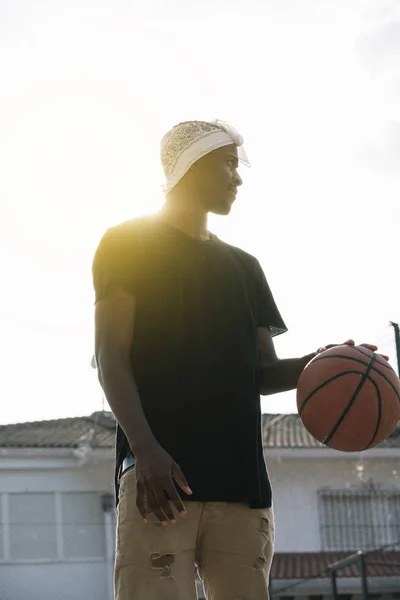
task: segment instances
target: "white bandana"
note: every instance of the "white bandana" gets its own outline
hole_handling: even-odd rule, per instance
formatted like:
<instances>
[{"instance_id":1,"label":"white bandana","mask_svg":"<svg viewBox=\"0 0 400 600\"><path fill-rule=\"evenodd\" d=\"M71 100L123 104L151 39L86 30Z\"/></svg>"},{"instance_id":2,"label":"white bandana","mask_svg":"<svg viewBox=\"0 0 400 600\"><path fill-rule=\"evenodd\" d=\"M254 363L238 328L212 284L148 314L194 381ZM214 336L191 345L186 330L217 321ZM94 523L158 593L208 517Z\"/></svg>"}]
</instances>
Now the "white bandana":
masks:
<instances>
[{"instance_id":1,"label":"white bandana","mask_svg":"<svg viewBox=\"0 0 400 600\"><path fill-rule=\"evenodd\" d=\"M182 178L194 163L207 154L221 147L234 144L238 147L238 159L249 167L250 164L243 147L243 137L233 128L221 120L211 122L199 121L190 121L179 124L169 131L163 138L161 142L161 160L166 179L165 192L169 193L172 189Z\"/></svg>"}]
</instances>

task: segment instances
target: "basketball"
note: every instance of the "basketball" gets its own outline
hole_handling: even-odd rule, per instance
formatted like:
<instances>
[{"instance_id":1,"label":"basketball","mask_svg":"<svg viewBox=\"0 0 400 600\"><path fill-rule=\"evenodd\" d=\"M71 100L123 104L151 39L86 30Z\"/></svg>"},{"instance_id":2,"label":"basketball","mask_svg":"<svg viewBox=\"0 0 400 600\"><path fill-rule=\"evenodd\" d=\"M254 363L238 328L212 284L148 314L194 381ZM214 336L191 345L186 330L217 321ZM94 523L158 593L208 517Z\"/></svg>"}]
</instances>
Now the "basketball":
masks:
<instances>
[{"instance_id":1,"label":"basketball","mask_svg":"<svg viewBox=\"0 0 400 600\"><path fill-rule=\"evenodd\" d=\"M299 415L305 427L314 438L325 445L340 451L353 452L369 449L381 443L393 432L400 419L400 381L394 370L385 359L364 347L343 345L328 349L315 357L305 368L300 377L297 389L297 406Z\"/></svg>"}]
</instances>

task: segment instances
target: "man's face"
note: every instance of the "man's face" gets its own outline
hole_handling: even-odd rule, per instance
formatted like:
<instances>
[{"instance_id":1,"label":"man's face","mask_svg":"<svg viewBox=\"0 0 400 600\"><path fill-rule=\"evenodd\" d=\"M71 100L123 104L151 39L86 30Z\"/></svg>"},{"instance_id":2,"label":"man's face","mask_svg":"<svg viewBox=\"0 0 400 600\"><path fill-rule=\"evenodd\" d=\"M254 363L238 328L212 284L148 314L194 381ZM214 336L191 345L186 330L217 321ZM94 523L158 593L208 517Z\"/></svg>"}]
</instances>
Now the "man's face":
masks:
<instances>
[{"instance_id":1,"label":"man's face","mask_svg":"<svg viewBox=\"0 0 400 600\"><path fill-rule=\"evenodd\" d=\"M192 182L195 186L197 192L202 200L203 206L207 212L222 215L226 215L230 213L232 205L236 198L237 188L242 184L242 180L237 171L238 167L238 155L236 146L233 144L213 151L202 158L197 162L192 172Z\"/></svg>"}]
</instances>

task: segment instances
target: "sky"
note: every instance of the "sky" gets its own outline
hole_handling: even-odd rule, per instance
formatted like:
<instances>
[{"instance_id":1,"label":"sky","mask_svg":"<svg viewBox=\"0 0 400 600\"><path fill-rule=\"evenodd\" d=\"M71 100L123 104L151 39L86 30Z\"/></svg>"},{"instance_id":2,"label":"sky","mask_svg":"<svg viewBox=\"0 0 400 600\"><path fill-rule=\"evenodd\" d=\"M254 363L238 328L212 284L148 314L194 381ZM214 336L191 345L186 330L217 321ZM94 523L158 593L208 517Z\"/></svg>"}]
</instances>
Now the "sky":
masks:
<instances>
[{"instance_id":1,"label":"sky","mask_svg":"<svg viewBox=\"0 0 400 600\"><path fill-rule=\"evenodd\" d=\"M91 265L96 245L107 227L138 215L154 212L161 207L163 176L159 161L159 140L170 127L183 120L221 118L241 132L252 167L241 171L244 182L230 217L211 217L209 228L221 238L255 255L261 262L289 332L275 340L280 358L305 355L322 345L342 342L352 336L358 342L376 343L397 365L391 321L400 321L399 225L400 219L400 6L399 0L224 0L193 3L182 0L0 0L0 264L2 276L0 303L1 424L86 415L103 408L102 393L90 363L93 350L93 297ZM295 412L295 391L261 399L263 412Z\"/></svg>"}]
</instances>

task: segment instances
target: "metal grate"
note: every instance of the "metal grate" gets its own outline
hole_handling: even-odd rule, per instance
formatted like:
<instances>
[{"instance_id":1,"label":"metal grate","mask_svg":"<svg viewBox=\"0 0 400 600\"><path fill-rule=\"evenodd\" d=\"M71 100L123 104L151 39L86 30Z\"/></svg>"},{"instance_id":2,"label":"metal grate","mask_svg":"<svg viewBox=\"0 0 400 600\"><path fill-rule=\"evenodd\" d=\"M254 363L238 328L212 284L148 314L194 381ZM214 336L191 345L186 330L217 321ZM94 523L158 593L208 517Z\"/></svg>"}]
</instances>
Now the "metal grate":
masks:
<instances>
[{"instance_id":1,"label":"metal grate","mask_svg":"<svg viewBox=\"0 0 400 600\"><path fill-rule=\"evenodd\" d=\"M319 515L322 551L343 551L370 550L387 547L393 550L400 550L400 490L321 490L318 495Z\"/></svg>"}]
</instances>

